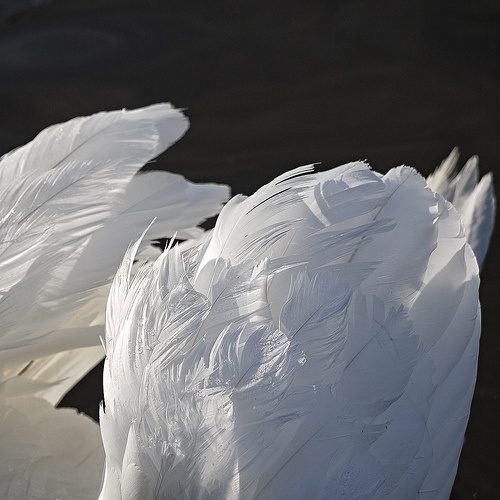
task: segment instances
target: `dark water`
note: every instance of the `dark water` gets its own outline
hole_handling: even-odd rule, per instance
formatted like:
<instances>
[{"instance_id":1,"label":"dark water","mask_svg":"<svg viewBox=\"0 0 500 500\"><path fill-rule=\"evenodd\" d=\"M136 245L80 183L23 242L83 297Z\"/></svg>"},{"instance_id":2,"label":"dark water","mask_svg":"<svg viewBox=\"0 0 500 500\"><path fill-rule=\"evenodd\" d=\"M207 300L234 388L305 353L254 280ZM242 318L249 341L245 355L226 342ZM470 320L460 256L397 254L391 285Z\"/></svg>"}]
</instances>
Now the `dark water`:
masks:
<instances>
[{"instance_id":1,"label":"dark water","mask_svg":"<svg viewBox=\"0 0 500 500\"><path fill-rule=\"evenodd\" d=\"M186 109L192 125L187 135L158 161L159 166L182 173L193 181L219 181L231 185L234 191L248 194L283 171L299 165L319 161L330 167L350 160L367 159L379 172L405 162L427 175L456 144L461 148L464 159L476 152L480 157L482 172L500 172L500 3L496 0L377 1L269 2L226 1L222 2L86 0L37 1L0 1L0 153L29 141L42 127L80 115L124 107L131 108L167 100ZM500 289L499 236L494 238L484 270L482 287L483 327L478 383L453 498L500 498L500 344L497 293ZM94 414L101 394L98 369L64 400Z\"/></svg>"}]
</instances>

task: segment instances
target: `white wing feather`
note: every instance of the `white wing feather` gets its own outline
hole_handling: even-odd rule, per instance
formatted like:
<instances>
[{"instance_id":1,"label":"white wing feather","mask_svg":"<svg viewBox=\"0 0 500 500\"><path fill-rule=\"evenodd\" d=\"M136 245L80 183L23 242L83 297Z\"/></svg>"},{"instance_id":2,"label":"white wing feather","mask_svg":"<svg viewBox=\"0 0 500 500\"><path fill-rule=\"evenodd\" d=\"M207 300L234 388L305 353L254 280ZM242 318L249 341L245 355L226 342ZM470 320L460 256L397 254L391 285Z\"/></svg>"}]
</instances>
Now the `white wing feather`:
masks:
<instances>
[{"instance_id":1,"label":"white wing feather","mask_svg":"<svg viewBox=\"0 0 500 500\"><path fill-rule=\"evenodd\" d=\"M452 203L461 215L465 228L467 239L475 254L480 267L484 261L493 229L496 210L496 201L493 189L493 179L491 173L487 174L479 182L478 156L474 156L469 159L461 171L457 173L456 168L459 154L456 147L427 180L429 187Z\"/></svg>"},{"instance_id":2,"label":"white wing feather","mask_svg":"<svg viewBox=\"0 0 500 500\"><path fill-rule=\"evenodd\" d=\"M94 498L99 489L100 479L104 458L98 425L86 416L77 414L74 409L56 409L48 402L36 395L40 388L40 384L28 379L14 378L0 385L0 420L2 424L0 428L0 498L10 500L16 500L22 498L36 499L57 498L74 498L89 499Z\"/></svg>"},{"instance_id":3,"label":"white wing feather","mask_svg":"<svg viewBox=\"0 0 500 500\"><path fill-rule=\"evenodd\" d=\"M167 103L137 110L102 113L50 127L42 132L30 143L0 159L0 342L0 411L3 421L0 431L0 497L5 498L96 498L103 458L102 444L96 424L70 410L57 410L53 407L69 389L103 357L99 336L103 334L105 304L111 280L131 239L136 238L154 218L158 220L150 239L177 234L183 237L199 236L202 231L196 225L219 211L228 194L228 187L211 184L193 185L181 176L164 172L152 172L136 175L141 167L181 137L189 126L186 117ZM143 238L144 247L151 241Z\"/></svg>"},{"instance_id":4,"label":"white wing feather","mask_svg":"<svg viewBox=\"0 0 500 500\"><path fill-rule=\"evenodd\" d=\"M384 177L370 171L366 164L356 163L315 175L308 166L283 175L248 198L235 197L223 210L214 230L199 249L169 249L152 265L131 279L131 266L138 243L130 250L116 277L109 300L106 337L105 408L100 419L106 454L106 472L101 498L155 497L226 498L416 498L432 492L435 499L448 497L466 425L475 376L479 329L478 300L478 269L456 210L441 197L434 194L416 172L408 168L394 169Z\"/></svg>"},{"instance_id":5,"label":"white wing feather","mask_svg":"<svg viewBox=\"0 0 500 500\"><path fill-rule=\"evenodd\" d=\"M14 300L27 313L35 304L66 296L63 285L71 286L65 278L94 232L111 216L114 202L122 197L126 185L142 165L157 154L161 145L167 147L184 133L187 123L182 114L167 105L135 112L118 112L74 120L62 127L52 127L40 135L31 143L7 157L6 172L11 172L12 182L5 185L2 194L2 223L0 227L2 245L0 256L2 275L0 286L4 296L2 302L2 348L11 348L39 338L47 332L40 331L34 332L20 323L11 304ZM80 292L84 292L99 285L113 273L110 268L105 276L86 273ZM160 138L154 119L169 121L173 118L172 129L165 140ZM30 171L31 163L44 166L35 167ZM21 258L25 265L18 265ZM24 258L29 249L29 258ZM14 163L20 166L14 170Z\"/></svg>"},{"instance_id":6,"label":"white wing feather","mask_svg":"<svg viewBox=\"0 0 500 500\"><path fill-rule=\"evenodd\" d=\"M102 113L86 118L79 118L62 125L51 127L40 134L34 141L4 158L0 164L4 177L2 212L0 261L1 277L0 318L3 327L0 342L3 349L10 349L10 358L40 356L59 351L99 343L98 338L90 329L86 337L81 328L103 323L104 300L107 293L106 285L112 277L130 240L139 236L147 224L155 217L172 217L172 224L162 219L153 237L186 229L186 236L196 232L193 228L197 223L217 212L228 193L227 187L213 185L195 186L178 175L162 172L134 175L144 164L178 139L189 125L184 115L166 103L139 110ZM20 321L17 312L21 306L25 317ZM28 346L43 337L31 350Z\"/></svg>"}]
</instances>

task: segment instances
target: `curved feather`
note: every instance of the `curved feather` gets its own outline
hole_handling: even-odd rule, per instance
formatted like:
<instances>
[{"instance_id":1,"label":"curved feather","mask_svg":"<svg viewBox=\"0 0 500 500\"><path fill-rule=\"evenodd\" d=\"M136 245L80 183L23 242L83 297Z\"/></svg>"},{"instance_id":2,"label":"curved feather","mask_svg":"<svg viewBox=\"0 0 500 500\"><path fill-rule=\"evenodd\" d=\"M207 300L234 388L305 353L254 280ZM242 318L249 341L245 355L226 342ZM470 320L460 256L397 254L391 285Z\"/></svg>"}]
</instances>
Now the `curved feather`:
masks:
<instances>
[{"instance_id":1,"label":"curved feather","mask_svg":"<svg viewBox=\"0 0 500 500\"><path fill-rule=\"evenodd\" d=\"M30 143L0 159L0 339L0 411L3 421L0 431L0 497L5 498L96 498L102 464L102 445L96 424L72 411L52 408L65 393L103 357L99 337L103 335L105 303L111 280L131 239L140 235L146 225L156 218L158 222L149 237L169 236L176 232L183 237L198 236L202 231L195 225L218 211L228 195L228 187L211 184L193 185L181 176L162 171L137 175L140 168L182 136L188 127L187 117L167 103L137 110L102 113L50 127L42 132ZM143 238L144 247L151 241Z\"/></svg>"},{"instance_id":2,"label":"curved feather","mask_svg":"<svg viewBox=\"0 0 500 500\"><path fill-rule=\"evenodd\" d=\"M183 116L169 105L160 105L143 111L103 113L87 118L73 120L63 126L50 128L25 147L19 149L6 159L6 181L10 171L12 180L2 191L2 211L0 263L3 272L0 286L4 295L2 316L2 344L5 349L26 343L28 336L40 337L44 332L24 331L13 315L9 302L18 301L27 312L36 303L51 299L51 288L64 281L64 269L71 266L81 254L90 237L111 216L113 204L122 197L125 186L143 164L158 153L160 147L167 147L185 131L187 125ZM165 139L161 139L155 122L172 121L171 131ZM100 285L98 275L87 272L85 286L79 291ZM29 258L25 259L25 248L29 250ZM18 265L21 259L25 265Z\"/></svg>"},{"instance_id":3,"label":"curved feather","mask_svg":"<svg viewBox=\"0 0 500 500\"><path fill-rule=\"evenodd\" d=\"M427 180L428 185L435 191L441 194L454 205L462 217L468 241L474 251L480 267L484 261L493 229L496 210L496 201L493 189L493 179L491 173L487 174L479 181L478 157L474 156L470 158L460 172L455 171L459 155L458 149L454 148L450 154Z\"/></svg>"},{"instance_id":4,"label":"curved feather","mask_svg":"<svg viewBox=\"0 0 500 500\"><path fill-rule=\"evenodd\" d=\"M53 125L40 132L33 141L3 156L0 161L0 185L4 189L13 182L17 183L28 176L38 175L72 162L99 164L130 157L129 166L123 165L123 169L130 168L135 172L137 168L133 164L142 161L137 157L140 150L147 157L154 158L180 138L189 126L185 116L169 104L157 104L151 106L130 111L124 110L109 112L101 112L88 117L75 118L65 123ZM113 150L115 155L109 155Z\"/></svg>"},{"instance_id":5,"label":"curved feather","mask_svg":"<svg viewBox=\"0 0 500 500\"><path fill-rule=\"evenodd\" d=\"M131 265L140 242L130 249L115 279L109 299L106 336L105 407L101 414L101 429L106 452L106 471L101 498L154 497L231 498L417 498L431 493L440 498L449 494L467 420L475 374L479 331L477 266L457 211L440 196L433 193L415 171L403 166L380 177L360 162L314 175L308 166L283 175L248 198L237 197L225 206L212 233L197 249L169 249L132 279Z\"/></svg>"},{"instance_id":6,"label":"curved feather","mask_svg":"<svg viewBox=\"0 0 500 500\"><path fill-rule=\"evenodd\" d=\"M6 499L31 498L35 499L56 498L95 498L99 490L100 478L104 457L98 425L89 418L71 409L56 409L48 402L36 395L40 385L31 380L14 378L0 385L0 419L2 423L0 427L0 497Z\"/></svg>"},{"instance_id":7,"label":"curved feather","mask_svg":"<svg viewBox=\"0 0 500 500\"><path fill-rule=\"evenodd\" d=\"M63 351L34 359L28 363L16 365L9 370L4 370L4 378L8 380L15 378L38 382L40 386L36 392L37 396L56 406L68 391L104 357L104 350L101 345Z\"/></svg>"},{"instance_id":8,"label":"curved feather","mask_svg":"<svg viewBox=\"0 0 500 500\"><path fill-rule=\"evenodd\" d=\"M225 186L191 184L180 176L164 172L148 173L133 177L143 165L170 145L184 133L188 124L183 114L168 104L160 104L139 110L104 113L74 120L45 130L30 143L2 159L3 186L0 262L2 277L0 281L0 320L2 324L1 347L11 350L9 358L25 358L98 343L98 337L89 330L85 336L85 327L103 323L103 314L107 285L116 270L130 240L139 236L145 226L155 217L163 217L152 237L185 230L185 235L196 234L195 225L218 211L228 192ZM25 313L23 321L19 321L17 312L22 305ZM43 338L32 349L27 346Z\"/></svg>"}]
</instances>

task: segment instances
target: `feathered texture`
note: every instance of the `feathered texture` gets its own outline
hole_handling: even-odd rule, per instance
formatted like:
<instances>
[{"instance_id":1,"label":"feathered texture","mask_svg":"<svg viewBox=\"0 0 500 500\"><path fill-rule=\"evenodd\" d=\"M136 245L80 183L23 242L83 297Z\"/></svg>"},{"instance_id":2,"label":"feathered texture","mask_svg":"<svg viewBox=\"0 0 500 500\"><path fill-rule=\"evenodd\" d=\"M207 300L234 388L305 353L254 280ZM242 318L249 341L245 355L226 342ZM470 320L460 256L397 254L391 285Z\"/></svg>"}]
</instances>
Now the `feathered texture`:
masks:
<instances>
[{"instance_id":1,"label":"feathered texture","mask_svg":"<svg viewBox=\"0 0 500 500\"><path fill-rule=\"evenodd\" d=\"M467 420L475 378L479 335L478 266L466 239L461 220L453 206L428 188L424 179L409 167L400 167L381 177L359 161L316 175L311 166L293 170L260 189L254 196L233 198L222 210L214 230L198 248L171 248L131 278L132 265L140 240L130 248L114 281L108 302L105 347L107 357L104 376L105 406L101 412L101 430L106 453L106 467L101 498L427 498L447 498L453 482Z\"/></svg>"},{"instance_id":2,"label":"feathered texture","mask_svg":"<svg viewBox=\"0 0 500 500\"><path fill-rule=\"evenodd\" d=\"M427 180L429 187L443 196L454 205L462 217L468 242L471 246L481 267L486 254L493 229L496 210L496 200L494 195L492 174L488 173L479 182L478 156L474 156L469 159L461 171L457 173L456 168L459 156L458 150L456 147Z\"/></svg>"},{"instance_id":3,"label":"feathered texture","mask_svg":"<svg viewBox=\"0 0 500 500\"><path fill-rule=\"evenodd\" d=\"M66 392L104 356L99 337L103 335L105 305L111 281L131 240L138 237L152 220L156 220L148 239L142 238L142 251L154 238L176 235L183 238L198 237L202 231L196 225L219 211L229 194L227 187L213 184L194 185L179 175L163 172L138 173L141 167L180 138L188 128L187 118L168 103L136 110L102 113L49 127L31 142L0 159L0 411L2 418L0 434L0 498L94 498L98 492L103 459L102 445L96 423L72 411L53 408Z\"/></svg>"},{"instance_id":4,"label":"feathered texture","mask_svg":"<svg viewBox=\"0 0 500 500\"><path fill-rule=\"evenodd\" d=\"M9 350L9 362L26 360L69 349L99 344L96 326L102 325L108 283L112 278L131 239L137 238L155 217L158 222L150 237L170 236L177 231L183 238L198 234L197 223L217 212L228 195L228 187L213 185L193 185L180 176L166 172L153 172L135 175L145 163L156 156L183 135L189 124L182 113L166 103L137 110L102 113L50 127L42 132L29 144L3 157L0 166L1 206L0 243L0 321L1 327L0 348ZM19 318L18 310L23 310L23 317Z\"/></svg>"}]
</instances>

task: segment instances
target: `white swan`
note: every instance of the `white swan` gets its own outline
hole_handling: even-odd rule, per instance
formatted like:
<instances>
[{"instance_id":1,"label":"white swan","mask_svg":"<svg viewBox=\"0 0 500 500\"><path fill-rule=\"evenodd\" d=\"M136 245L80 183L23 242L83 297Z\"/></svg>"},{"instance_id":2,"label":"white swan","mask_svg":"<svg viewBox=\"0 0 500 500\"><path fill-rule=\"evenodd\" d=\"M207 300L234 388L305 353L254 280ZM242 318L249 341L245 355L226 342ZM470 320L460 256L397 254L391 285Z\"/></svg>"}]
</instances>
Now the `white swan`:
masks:
<instances>
[{"instance_id":1,"label":"white swan","mask_svg":"<svg viewBox=\"0 0 500 500\"><path fill-rule=\"evenodd\" d=\"M455 208L427 186L426 182L413 168L399 167L381 176L359 161L318 174L308 165L281 176L249 197L236 196L223 208L214 230L201 245L183 252L180 247L169 248L152 264L131 277L132 264L141 240L129 249L112 285L107 310L105 379L105 408L101 413L101 429L106 455L106 468L101 498L283 499L298 498L448 498L454 479L474 389L480 328L478 263L465 237L467 232L480 258L484 257L493 223L494 205L490 176L477 185L474 164L450 182L451 156L428 182L434 189L450 196L467 216L464 226Z\"/></svg>"},{"instance_id":2,"label":"white swan","mask_svg":"<svg viewBox=\"0 0 500 500\"><path fill-rule=\"evenodd\" d=\"M137 110L102 113L49 127L28 144L3 157L0 164L0 498L95 498L99 491L104 457L98 427L95 423L71 410L53 408L66 391L104 356L99 337L104 331L104 310L110 283L132 238L137 238L154 217L156 222L143 246L160 236L196 237L202 232L196 225L204 219L217 213L228 196L228 187L211 184L197 185L187 182L182 176L163 172L137 173L144 164L162 152L184 134L188 126L186 117L167 103Z\"/></svg>"}]
</instances>

